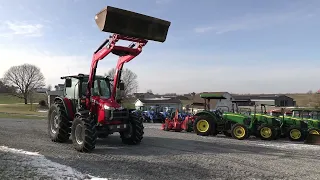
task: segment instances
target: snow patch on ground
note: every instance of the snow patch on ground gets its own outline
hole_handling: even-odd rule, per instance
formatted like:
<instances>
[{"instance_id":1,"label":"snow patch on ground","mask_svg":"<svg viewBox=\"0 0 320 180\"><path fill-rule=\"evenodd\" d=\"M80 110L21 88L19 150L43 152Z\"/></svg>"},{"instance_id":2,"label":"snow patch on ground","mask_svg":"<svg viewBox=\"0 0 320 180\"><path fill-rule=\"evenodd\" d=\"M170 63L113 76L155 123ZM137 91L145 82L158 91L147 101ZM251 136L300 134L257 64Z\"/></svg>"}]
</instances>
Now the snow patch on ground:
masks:
<instances>
[{"instance_id":1,"label":"snow patch on ground","mask_svg":"<svg viewBox=\"0 0 320 180\"><path fill-rule=\"evenodd\" d=\"M47 159L42 155L36 152L31 152L18 149L11 148L4 146L0 146L0 155L5 154L1 158L1 163L6 162L5 173L7 170L9 174L12 169L23 169L23 171L33 171L26 174L34 174L41 179L40 177L50 177L50 179L67 179L98 180L107 180L109 179L96 177L86 174L84 174L68 166L53 162ZM19 176L25 176L25 172L24 174Z\"/></svg>"},{"instance_id":2,"label":"snow patch on ground","mask_svg":"<svg viewBox=\"0 0 320 180\"><path fill-rule=\"evenodd\" d=\"M281 144L277 142L268 143L266 142L264 143L254 143L257 145L267 147L273 147L281 149L289 149L293 150L291 149L300 150L320 150L320 146L315 145L301 144L293 144L281 143Z\"/></svg>"}]
</instances>

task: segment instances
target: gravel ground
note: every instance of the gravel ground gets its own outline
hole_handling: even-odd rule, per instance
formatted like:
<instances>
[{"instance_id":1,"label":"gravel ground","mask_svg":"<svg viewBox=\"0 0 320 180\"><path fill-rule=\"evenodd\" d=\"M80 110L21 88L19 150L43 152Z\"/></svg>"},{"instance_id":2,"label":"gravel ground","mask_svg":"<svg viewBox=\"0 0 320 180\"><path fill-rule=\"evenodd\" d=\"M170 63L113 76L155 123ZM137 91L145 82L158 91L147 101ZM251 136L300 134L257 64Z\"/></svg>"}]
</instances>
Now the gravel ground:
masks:
<instances>
[{"instance_id":1,"label":"gravel ground","mask_svg":"<svg viewBox=\"0 0 320 180\"><path fill-rule=\"evenodd\" d=\"M128 146L122 144L118 134L113 135L104 140L99 140L95 151L89 154L79 153L74 150L70 141L64 144L54 143L48 138L46 121L38 120L0 119L0 179L50 179L54 177L62 179L95 179L99 177L111 179L144 179L148 180L173 179L209 179L280 179L320 179L320 146L297 144L282 140L268 142L254 139L240 141L221 136L213 137L203 137L190 133L165 132L160 130L160 126L155 124L145 124L145 136L141 145L135 146Z\"/></svg>"}]
</instances>

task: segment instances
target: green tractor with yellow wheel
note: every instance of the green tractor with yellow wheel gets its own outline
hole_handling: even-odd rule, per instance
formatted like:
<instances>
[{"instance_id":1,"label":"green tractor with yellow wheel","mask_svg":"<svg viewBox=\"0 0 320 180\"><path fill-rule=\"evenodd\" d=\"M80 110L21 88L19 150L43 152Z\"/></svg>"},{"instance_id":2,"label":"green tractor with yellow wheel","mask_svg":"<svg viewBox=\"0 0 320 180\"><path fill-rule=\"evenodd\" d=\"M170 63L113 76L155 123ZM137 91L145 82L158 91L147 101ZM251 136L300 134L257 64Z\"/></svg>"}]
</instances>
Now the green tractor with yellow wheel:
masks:
<instances>
[{"instance_id":1,"label":"green tractor with yellow wheel","mask_svg":"<svg viewBox=\"0 0 320 180\"><path fill-rule=\"evenodd\" d=\"M303 108L294 108L296 109L292 109L292 116L295 117L300 118L300 120L306 122L307 124L307 133L310 134L320 134L320 121L314 118L317 118L312 116L312 112L315 112L311 109Z\"/></svg>"},{"instance_id":2,"label":"green tractor with yellow wheel","mask_svg":"<svg viewBox=\"0 0 320 180\"><path fill-rule=\"evenodd\" d=\"M309 120L309 121L303 118L303 114L307 115L306 114L302 109L294 108L296 109L291 109L290 112L285 110L286 109L282 108L277 110L273 110L269 113L271 114L280 120L280 132L279 130L280 137L284 138L288 137L290 141L301 141L305 140L306 136L310 133L314 134L314 133L319 131L313 126L314 120Z\"/></svg>"},{"instance_id":3,"label":"green tractor with yellow wheel","mask_svg":"<svg viewBox=\"0 0 320 180\"><path fill-rule=\"evenodd\" d=\"M225 99L224 97L213 94L208 93L204 93L199 96L204 99L205 109L204 111L195 114L194 130L197 135L206 136L212 135L214 136L220 133L222 133L227 136L240 140L247 139L250 135L254 135L264 140L271 140L276 138L279 126L279 123L277 119L271 116L264 114L259 114L255 112L253 115L248 115L242 114L238 112L225 112L223 113L219 108L214 111L210 111L210 99Z\"/></svg>"}]
</instances>

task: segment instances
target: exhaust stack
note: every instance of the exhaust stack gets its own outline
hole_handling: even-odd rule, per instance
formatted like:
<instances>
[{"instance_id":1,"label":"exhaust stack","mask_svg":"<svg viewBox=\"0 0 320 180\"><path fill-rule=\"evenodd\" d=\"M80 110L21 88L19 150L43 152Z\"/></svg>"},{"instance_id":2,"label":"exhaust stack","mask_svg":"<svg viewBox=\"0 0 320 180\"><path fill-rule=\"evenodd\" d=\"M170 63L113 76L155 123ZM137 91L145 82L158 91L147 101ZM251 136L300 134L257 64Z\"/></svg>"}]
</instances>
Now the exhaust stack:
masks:
<instances>
[{"instance_id":1,"label":"exhaust stack","mask_svg":"<svg viewBox=\"0 0 320 180\"><path fill-rule=\"evenodd\" d=\"M97 14L96 13L95 20L97 25L101 31L119 34L125 36L137 38L142 39L151 40L159 42L164 42L167 36L168 30L171 24L171 22L153 17L137 13L130 11L117 8L109 6L107 6Z\"/></svg>"}]
</instances>

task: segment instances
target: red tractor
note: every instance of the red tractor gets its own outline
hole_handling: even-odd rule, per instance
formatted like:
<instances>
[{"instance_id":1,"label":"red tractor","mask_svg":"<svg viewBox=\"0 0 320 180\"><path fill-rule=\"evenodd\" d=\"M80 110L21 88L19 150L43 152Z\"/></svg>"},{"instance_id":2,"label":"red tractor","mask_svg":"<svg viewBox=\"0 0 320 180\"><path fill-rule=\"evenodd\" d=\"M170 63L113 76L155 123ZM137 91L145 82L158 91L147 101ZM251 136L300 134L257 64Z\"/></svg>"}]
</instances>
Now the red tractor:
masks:
<instances>
[{"instance_id":1,"label":"red tractor","mask_svg":"<svg viewBox=\"0 0 320 180\"><path fill-rule=\"evenodd\" d=\"M177 109L173 118L166 118L164 123L162 125L161 129L166 131L170 131L173 130L177 132L182 132L180 131L184 130L188 132L189 132L193 131L193 127L194 117L192 116L186 116L186 118L184 119L179 118L179 112Z\"/></svg>"},{"instance_id":2,"label":"red tractor","mask_svg":"<svg viewBox=\"0 0 320 180\"><path fill-rule=\"evenodd\" d=\"M144 130L143 122L128 109L121 107L116 98L117 89L124 90L124 84L120 82L123 65L138 56L142 51L143 47L147 44L148 40L152 40L160 42L165 42L169 27L171 23L167 21L121 9L108 6L98 13L95 17L96 23L101 31L115 33L109 39L105 40L99 48L94 52L89 75L82 74L62 77L65 81L65 85L64 96L55 98L53 103L49 110L48 117L48 131L51 139L55 142L66 142L71 137L74 147L77 151L84 152L91 152L95 147L97 137L105 137L115 132L119 132L123 143L132 145L140 143L143 138ZM103 59L111 52L119 57L116 67L116 72L113 79L96 75L98 61ZM127 47L116 45L119 40L131 41L133 43ZM112 90L110 81L113 81Z\"/></svg>"}]
</instances>

